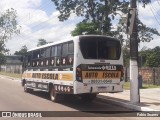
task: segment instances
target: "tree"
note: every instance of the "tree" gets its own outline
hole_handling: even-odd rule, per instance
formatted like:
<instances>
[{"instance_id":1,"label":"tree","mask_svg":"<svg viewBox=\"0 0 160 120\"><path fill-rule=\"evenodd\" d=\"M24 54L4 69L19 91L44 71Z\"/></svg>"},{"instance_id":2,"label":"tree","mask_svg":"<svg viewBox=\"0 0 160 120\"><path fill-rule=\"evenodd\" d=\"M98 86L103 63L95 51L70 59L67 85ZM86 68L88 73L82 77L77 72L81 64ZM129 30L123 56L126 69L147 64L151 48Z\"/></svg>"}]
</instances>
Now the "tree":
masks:
<instances>
[{"instance_id":1,"label":"tree","mask_svg":"<svg viewBox=\"0 0 160 120\"><path fill-rule=\"evenodd\" d=\"M143 62L142 65L146 67L159 67L160 65L160 47L156 47L152 49L142 49L139 54L141 54L139 55L143 58L142 61Z\"/></svg>"},{"instance_id":2,"label":"tree","mask_svg":"<svg viewBox=\"0 0 160 120\"><path fill-rule=\"evenodd\" d=\"M74 13L78 16L82 16L84 17L83 24L87 25L90 24L94 25L97 34L97 30L99 34L110 34L111 26L111 19L115 19L113 18L118 14L120 14L116 11L121 11L125 13L127 12L127 8L129 4L130 3L124 0L122 2L119 0L62 0L52 0L54 3L57 9L60 13L60 16L58 17L60 21L63 21L68 19L72 13Z\"/></svg>"},{"instance_id":3,"label":"tree","mask_svg":"<svg viewBox=\"0 0 160 120\"><path fill-rule=\"evenodd\" d=\"M3 55L5 54L0 53L0 72L1 70L1 65L5 64L6 60L5 56Z\"/></svg>"},{"instance_id":4,"label":"tree","mask_svg":"<svg viewBox=\"0 0 160 120\"><path fill-rule=\"evenodd\" d=\"M6 60L4 53L8 52L9 50L5 48L5 46L4 41L0 41L0 72L1 70L1 65L5 64Z\"/></svg>"},{"instance_id":5,"label":"tree","mask_svg":"<svg viewBox=\"0 0 160 120\"><path fill-rule=\"evenodd\" d=\"M144 6L151 2L151 0L150 0L137 0L141 3L143 3L143 7L146 7Z\"/></svg>"},{"instance_id":6,"label":"tree","mask_svg":"<svg viewBox=\"0 0 160 120\"><path fill-rule=\"evenodd\" d=\"M160 34L156 29L148 27L145 25L139 20L138 21L138 37L141 42L151 42L149 41L153 40L153 36L155 35L160 36Z\"/></svg>"},{"instance_id":7,"label":"tree","mask_svg":"<svg viewBox=\"0 0 160 120\"><path fill-rule=\"evenodd\" d=\"M21 47L20 51L15 51L14 55L20 55L24 56L27 52L28 49L26 45L25 45Z\"/></svg>"},{"instance_id":8,"label":"tree","mask_svg":"<svg viewBox=\"0 0 160 120\"><path fill-rule=\"evenodd\" d=\"M19 34L20 32L20 27L17 22L16 17L17 19L17 15L16 10L15 10L12 8L5 11L5 12L0 15L0 41L6 41L11 38L12 35L15 34Z\"/></svg>"},{"instance_id":9,"label":"tree","mask_svg":"<svg viewBox=\"0 0 160 120\"><path fill-rule=\"evenodd\" d=\"M123 46L122 51L123 49L123 62L125 67L129 67L130 53L129 49L127 48L129 47Z\"/></svg>"},{"instance_id":10,"label":"tree","mask_svg":"<svg viewBox=\"0 0 160 120\"><path fill-rule=\"evenodd\" d=\"M115 18L115 16L119 14L122 18L121 13L128 13L129 2L124 0L120 2L120 0L71 0L52 0L54 3L57 9L60 13L59 18L60 22L68 19L72 13L74 13L78 16L83 16L84 20L76 25L76 27L71 33L74 37L75 35L90 34L100 34L109 35L115 37L119 39L123 42L126 41L127 44L123 46L124 58L124 62L127 67L129 64L129 59L130 57L128 47L128 39L124 38L124 36L126 29L124 20L122 19L119 20L119 24L116 31L111 31L111 24L112 26L111 20ZM145 25L139 20L138 21L138 27L139 41L145 42L149 42L153 39L153 35L160 35L158 31L156 29L150 28ZM144 6L150 2L152 2L149 0L138 0Z\"/></svg>"},{"instance_id":11,"label":"tree","mask_svg":"<svg viewBox=\"0 0 160 120\"><path fill-rule=\"evenodd\" d=\"M20 27L17 22L16 17L17 19L17 15L16 10L15 10L12 8L7 10L1 14L0 15L0 66L5 63L5 58L4 53L8 52L9 50L5 48L5 42L11 38L14 34L19 34L20 32Z\"/></svg>"},{"instance_id":12,"label":"tree","mask_svg":"<svg viewBox=\"0 0 160 120\"><path fill-rule=\"evenodd\" d=\"M39 39L38 42L37 47L47 44L49 43L44 39Z\"/></svg>"},{"instance_id":13,"label":"tree","mask_svg":"<svg viewBox=\"0 0 160 120\"><path fill-rule=\"evenodd\" d=\"M85 34L99 34L99 33L97 30L96 32L97 26L93 23L81 22L77 24L75 29L71 32L72 36L80 35Z\"/></svg>"}]
</instances>

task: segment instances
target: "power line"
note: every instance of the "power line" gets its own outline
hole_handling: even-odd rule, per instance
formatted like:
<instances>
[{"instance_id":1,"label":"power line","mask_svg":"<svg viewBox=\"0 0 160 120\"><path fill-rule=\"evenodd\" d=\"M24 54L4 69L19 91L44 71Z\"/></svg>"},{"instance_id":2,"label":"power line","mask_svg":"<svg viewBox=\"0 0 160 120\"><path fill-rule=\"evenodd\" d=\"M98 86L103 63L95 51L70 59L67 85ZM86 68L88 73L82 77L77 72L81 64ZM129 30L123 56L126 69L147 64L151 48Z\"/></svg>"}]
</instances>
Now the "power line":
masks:
<instances>
[{"instance_id":1,"label":"power line","mask_svg":"<svg viewBox=\"0 0 160 120\"><path fill-rule=\"evenodd\" d=\"M44 23L49 21L53 19L54 16L52 17L49 18L49 16L47 20L42 19L35 22L35 23L33 24L38 23L38 24L35 25L30 27L30 29L33 29L35 27L40 26L40 29L43 29L44 27L43 23L44 25ZM22 40L23 40L23 36L19 35L18 34L18 38ZM25 42L23 41L22 41L17 45L19 46L20 45L25 45L23 43ZM41 8L43 7L39 7L40 10L44 11L46 10ZM26 30L24 28L23 32L25 33ZM25 44L28 43L30 43L28 40ZM34 32L32 32L32 34L36 33L36 31ZM16 48L12 46L11 49ZM24 22L27 21L29 20L25 20ZM21 15L24 17L27 17L25 16ZM14 35L13 38L15 37ZM16 10L16 9L15 8L15 10ZM29 13L30 13L30 12L29 11ZM44 22L41 22L42 21ZM39 22L40 22L41 23L39 23ZM42 26L41 27L41 25L42 25ZM16 45L16 47L17 47L17 46Z\"/></svg>"},{"instance_id":2,"label":"power line","mask_svg":"<svg viewBox=\"0 0 160 120\"><path fill-rule=\"evenodd\" d=\"M156 12L156 14L160 16L160 14L157 12L156 11L158 10L155 9L151 3L150 4L150 5L154 10Z\"/></svg>"},{"instance_id":3,"label":"power line","mask_svg":"<svg viewBox=\"0 0 160 120\"><path fill-rule=\"evenodd\" d=\"M160 5L160 2L157 0L156 0L159 5Z\"/></svg>"},{"instance_id":4,"label":"power line","mask_svg":"<svg viewBox=\"0 0 160 120\"><path fill-rule=\"evenodd\" d=\"M160 26L160 23L156 17L156 16L153 11L151 7L151 4L148 5L150 5L150 9L155 19Z\"/></svg>"}]
</instances>

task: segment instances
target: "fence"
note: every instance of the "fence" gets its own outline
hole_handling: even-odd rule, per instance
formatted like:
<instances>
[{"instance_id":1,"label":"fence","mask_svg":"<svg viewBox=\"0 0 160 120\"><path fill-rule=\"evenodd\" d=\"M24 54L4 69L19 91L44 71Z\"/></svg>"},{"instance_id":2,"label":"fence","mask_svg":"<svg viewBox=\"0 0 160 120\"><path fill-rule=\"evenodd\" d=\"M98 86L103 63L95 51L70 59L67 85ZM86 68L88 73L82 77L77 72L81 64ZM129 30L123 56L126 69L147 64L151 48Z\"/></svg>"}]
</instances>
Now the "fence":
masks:
<instances>
[{"instance_id":1,"label":"fence","mask_svg":"<svg viewBox=\"0 0 160 120\"><path fill-rule=\"evenodd\" d=\"M160 85L160 68L142 68L138 70L141 72L143 82L149 84Z\"/></svg>"},{"instance_id":2,"label":"fence","mask_svg":"<svg viewBox=\"0 0 160 120\"><path fill-rule=\"evenodd\" d=\"M139 72L142 76L142 82L147 84L160 85L160 68L156 67L158 68L154 67L156 68L150 68L146 67L148 68L139 68ZM127 68L126 70L125 68L125 73L126 73L125 77L125 81L128 80L129 80L129 68Z\"/></svg>"},{"instance_id":3,"label":"fence","mask_svg":"<svg viewBox=\"0 0 160 120\"><path fill-rule=\"evenodd\" d=\"M7 73L12 73L21 74L22 72L22 65L1 65L0 68L1 70L0 71L9 72Z\"/></svg>"}]
</instances>

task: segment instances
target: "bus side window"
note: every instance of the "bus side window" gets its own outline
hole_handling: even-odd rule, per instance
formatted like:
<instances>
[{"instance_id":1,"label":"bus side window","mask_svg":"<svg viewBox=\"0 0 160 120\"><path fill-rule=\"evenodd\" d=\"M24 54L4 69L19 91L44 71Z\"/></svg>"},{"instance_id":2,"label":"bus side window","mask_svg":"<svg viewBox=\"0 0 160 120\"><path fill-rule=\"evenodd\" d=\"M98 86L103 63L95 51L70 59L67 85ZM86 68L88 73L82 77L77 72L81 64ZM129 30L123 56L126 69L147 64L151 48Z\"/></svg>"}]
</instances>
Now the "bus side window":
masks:
<instances>
[{"instance_id":1,"label":"bus side window","mask_svg":"<svg viewBox=\"0 0 160 120\"><path fill-rule=\"evenodd\" d=\"M57 45L59 46L56 46L56 51L55 62L56 64L54 65L59 66L60 66L61 62L61 45Z\"/></svg>"},{"instance_id":2,"label":"bus side window","mask_svg":"<svg viewBox=\"0 0 160 120\"><path fill-rule=\"evenodd\" d=\"M27 60L26 61L27 67L31 67L32 59L32 52L29 52L27 56Z\"/></svg>"},{"instance_id":3,"label":"bus side window","mask_svg":"<svg viewBox=\"0 0 160 120\"><path fill-rule=\"evenodd\" d=\"M73 65L74 57L74 46L73 42L69 42L68 45L68 52L67 65Z\"/></svg>"},{"instance_id":4,"label":"bus side window","mask_svg":"<svg viewBox=\"0 0 160 120\"><path fill-rule=\"evenodd\" d=\"M32 63L32 67L38 67L39 66L40 54L40 50L36 50L38 51L33 51L33 56L32 60L33 58Z\"/></svg>"},{"instance_id":5,"label":"bus side window","mask_svg":"<svg viewBox=\"0 0 160 120\"><path fill-rule=\"evenodd\" d=\"M54 46L52 46L51 49L51 53L50 64L51 66L55 66L55 59L56 53L55 55L56 51L56 47Z\"/></svg>"},{"instance_id":6,"label":"bus side window","mask_svg":"<svg viewBox=\"0 0 160 120\"><path fill-rule=\"evenodd\" d=\"M39 65L42 66L44 66L45 58L45 49L41 49L40 60L38 61L40 61Z\"/></svg>"},{"instance_id":7,"label":"bus side window","mask_svg":"<svg viewBox=\"0 0 160 120\"><path fill-rule=\"evenodd\" d=\"M62 46L62 56L61 60L62 58L61 65L64 66L65 66L67 62L68 48L68 43L64 43Z\"/></svg>"},{"instance_id":8,"label":"bus side window","mask_svg":"<svg viewBox=\"0 0 160 120\"><path fill-rule=\"evenodd\" d=\"M45 65L48 66L50 65L50 50L51 52L50 47L49 47L45 49Z\"/></svg>"},{"instance_id":9,"label":"bus side window","mask_svg":"<svg viewBox=\"0 0 160 120\"><path fill-rule=\"evenodd\" d=\"M51 51L51 55L50 62L51 66L56 66L54 67L58 66L56 67L60 66L61 60L61 45L55 45L57 46L52 46Z\"/></svg>"},{"instance_id":10,"label":"bus side window","mask_svg":"<svg viewBox=\"0 0 160 120\"><path fill-rule=\"evenodd\" d=\"M73 54L74 52L74 46L73 42L69 42L68 45L68 52L69 54Z\"/></svg>"}]
</instances>

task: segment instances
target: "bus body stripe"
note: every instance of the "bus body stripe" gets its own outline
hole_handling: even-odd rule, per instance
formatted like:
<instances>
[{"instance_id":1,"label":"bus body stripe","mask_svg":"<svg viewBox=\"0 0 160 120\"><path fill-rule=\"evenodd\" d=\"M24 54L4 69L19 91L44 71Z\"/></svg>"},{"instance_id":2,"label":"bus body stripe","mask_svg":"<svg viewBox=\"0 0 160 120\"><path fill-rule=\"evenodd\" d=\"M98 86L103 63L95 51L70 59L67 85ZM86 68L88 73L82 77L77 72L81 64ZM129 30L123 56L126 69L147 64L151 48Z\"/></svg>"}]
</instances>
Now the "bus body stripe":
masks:
<instances>
[{"instance_id":1,"label":"bus body stripe","mask_svg":"<svg viewBox=\"0 0 160 120\"><path fill-rule=\"evenodd\" d=\"M45 72L41 73L37 72L35 73L24 73L22 77L25 79L29 79L33 78L40 79L55 80L59 80L72 81L73 79L73 73L49 73Z\"/></svg>"}]
</instances>

